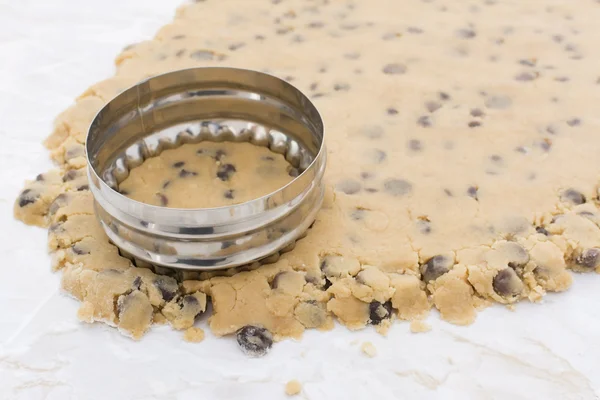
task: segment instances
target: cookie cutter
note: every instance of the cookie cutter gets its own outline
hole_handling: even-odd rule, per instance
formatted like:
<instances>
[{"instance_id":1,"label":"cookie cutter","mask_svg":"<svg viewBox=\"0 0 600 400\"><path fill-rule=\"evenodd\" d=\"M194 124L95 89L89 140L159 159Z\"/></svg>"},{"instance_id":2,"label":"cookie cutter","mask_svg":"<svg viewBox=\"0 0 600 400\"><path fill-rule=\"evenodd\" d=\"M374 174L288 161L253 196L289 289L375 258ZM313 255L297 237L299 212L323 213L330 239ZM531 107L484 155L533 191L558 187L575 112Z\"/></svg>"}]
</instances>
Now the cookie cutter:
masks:
<instances>
[{"instance_id":1,"label":"cookie cutter","mask_svg":"<svg viewBox=\"0 0 600 400\"><path fill-rule=\"evenodd\" d=\"M149 78L122 92L104 106L94 118L87 133L86 148L89 181L98 220L111 241L128 257L158 266L189 270L209 270L229 268L258 261L292 245L305 233L314 220L323 200L324 186L322 179L326 165L323 122L315 106L297 89L285 81L267 74L243 69L213 67L184 69ZM203 140L249 142L285 156L286 160L301 173L283 187L262 197L236 205L213 208L179 209L155 206L136 201L118 192L118 185L129 175L129 170L139 165L147 158L185 143L195 143Z\"/></svg>"}]
</instances>

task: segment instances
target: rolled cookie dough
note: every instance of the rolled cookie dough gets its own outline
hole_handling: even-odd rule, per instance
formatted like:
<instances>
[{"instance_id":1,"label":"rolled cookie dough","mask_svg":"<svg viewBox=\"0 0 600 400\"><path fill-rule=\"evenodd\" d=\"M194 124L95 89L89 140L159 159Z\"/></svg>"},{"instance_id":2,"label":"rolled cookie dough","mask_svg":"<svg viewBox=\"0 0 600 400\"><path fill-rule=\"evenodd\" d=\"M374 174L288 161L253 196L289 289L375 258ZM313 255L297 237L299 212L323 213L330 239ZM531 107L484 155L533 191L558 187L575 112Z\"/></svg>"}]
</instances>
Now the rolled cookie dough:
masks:
<instances>
[{"instance_id":1,"label":"rolled cookie dough","mask_svg":"<svg viewBox=\"0 0 600 400\"><path fill-rule=\"evenodd\" d=\"M600 98L600 54L595 50L600 31L600 8L591 2L535 1L505 2L461 2L376 0L371 2L278 0L217 2L210 0L180 7L174 22L162 28L152 40L128 46L116 59L117 75L91 87L78 98L76 103L57 118L55 130L46 142L61 169L28 184L14 206L16 216L29 223L49 225L49 242L54 268L62 270L62 288L82 302L80 317L86 321L103 321L138 339L154 323L170 323L175 329L189 329L211 300L214 309L208 323L216 336L240 332L256 353L265 353L273 339L301 335L306 328L328 329L334 318L354 330L371 323L384 333L394 320L423 320L432 306L440 310L441 317L456 324L471 324L478 310L494 301L512 306L522 299L537 301L548 291L563 291L571 285L571 272L600 271L600 213L598 207L598 179L600 168L597 105ZM231 66L267 71L292 82L312 98L326 121L328 156L326 199L313 227L291 250L266 264L215 273L176 272L144 265L133 266L108 242L94 218L91 197L85 187L83 142L88 124L102 105L120 91L144 78L171 70L197 66Z\"/></svg>"},{"instance_id":2,"label":"rolled cookie dough","mask_svg":"<svg viewBox=\"0 0 600 400\"><path fill-rule=\"evenodd\" d=\"M299 174L298 170L290 165L282 155L271 152L268 148L245 143L223 142L219 143L203 142L196 144L185 144L177 148L164 151L158 156L147 159L143 164L131 170L129 176L118 186L121 193L135 200L154 205L177 208L209 208L241 203L261 197L283 187Z\"/></svg>"}]
</instances>

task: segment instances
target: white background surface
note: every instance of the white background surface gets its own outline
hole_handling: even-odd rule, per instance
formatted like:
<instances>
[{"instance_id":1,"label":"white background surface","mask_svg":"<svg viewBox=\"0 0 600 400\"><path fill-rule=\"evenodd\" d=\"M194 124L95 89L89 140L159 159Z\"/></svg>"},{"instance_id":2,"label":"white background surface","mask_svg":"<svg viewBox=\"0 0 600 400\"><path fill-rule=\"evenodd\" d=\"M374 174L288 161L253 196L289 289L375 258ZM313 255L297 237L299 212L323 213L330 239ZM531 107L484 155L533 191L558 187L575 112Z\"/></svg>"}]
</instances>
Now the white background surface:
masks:
<instances>
[{"instance_id":1,"label":"white background surface","mask_svg":"<svg viewBox=\"0 0 600 400\"><path fill-rule=\"evenodd\" d=\"M118 0L88 1L66 0L0 0L0 241L0 399L285 399L284 384L292 378L303 382L301 399L597 399L600 393L600 275L578 275L570 292L546 297L542 305L521 303L513 313L499 306L483 311L471 327L456 327L440 321L434 312L429 319L434 331L424 334L410 334L407 323L396 323L386 339L370 329L353 333L339 327L330 333L308 332L301 342L287 341L276 344L266 359L246 359L232 339L217 339L209 335L201 344L189 344L168 327L155 328L141 341L136 343L103 324L83 325L76 320L77 302L59 293L59 275L51 273L45 245L46 230L25 226L12 218L12 205L24 181L52 167L41 141L50 133L53 119L90 85L113 74L113 59L126 44L150 38L160 26L170 21L180 0ZM371 359L360 352L360 343L371 340L379 354Z\"/></svg>"}]
</instances>

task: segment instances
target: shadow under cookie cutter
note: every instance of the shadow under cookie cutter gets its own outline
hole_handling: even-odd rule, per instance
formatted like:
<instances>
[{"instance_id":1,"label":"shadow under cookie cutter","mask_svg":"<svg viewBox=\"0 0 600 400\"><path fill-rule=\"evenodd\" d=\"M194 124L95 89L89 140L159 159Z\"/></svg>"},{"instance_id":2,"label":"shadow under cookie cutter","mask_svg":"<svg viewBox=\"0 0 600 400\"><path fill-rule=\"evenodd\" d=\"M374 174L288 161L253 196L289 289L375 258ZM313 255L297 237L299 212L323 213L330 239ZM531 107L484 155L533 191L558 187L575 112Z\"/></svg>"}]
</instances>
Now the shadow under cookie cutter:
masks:
<instances>
[{"instance_id":1,"label":"shadow under cookie cutter","mask_svg":"<svg viewBox=\"0 0 600 400\"><path fill-rule=\"evenodd\" d=\"M317 110L305 95L288 83L271 75L244 69L212 67L180 70L149 78L119 94L102 108L91 123L86 140L89 185L94 198L97 218L111 241L129 256L159 266L190 270L213 270L245 265L265 258L291 245L302 236L313 222L322 203L324 192L322 179L326 165L323 122ZM128 175L129 171L162 151L187 143L196 143L202 141L222 141L249 142L283 155L301 173L285 186L267 195L244 203L214 208L179 209L155 206L133 200L119 193L118 186Z\"/></svg>"}]
</instances>

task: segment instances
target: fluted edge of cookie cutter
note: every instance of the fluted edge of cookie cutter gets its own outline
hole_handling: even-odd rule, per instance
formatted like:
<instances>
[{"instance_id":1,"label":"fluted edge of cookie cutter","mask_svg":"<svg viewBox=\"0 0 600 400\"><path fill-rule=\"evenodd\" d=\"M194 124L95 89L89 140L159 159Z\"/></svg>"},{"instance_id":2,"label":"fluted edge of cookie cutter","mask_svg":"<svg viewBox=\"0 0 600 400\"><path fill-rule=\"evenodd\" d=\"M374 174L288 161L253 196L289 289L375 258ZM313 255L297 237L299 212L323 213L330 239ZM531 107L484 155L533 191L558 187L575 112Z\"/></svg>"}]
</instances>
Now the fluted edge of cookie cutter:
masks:
<instances>
[{"instance_id":1,"label":"fluted edge of cookie cutter","mask_svg":"<svg viewBox=\"0 0 600 400\"><path fill-rule=\"evenodd\" d=\"M271 75L251 70L219 67L178 70L149 78L122 92L106 104L96 115L89 128L85 145L89 179L96 215L108 238L127 255L154 265L187 270L210 270L230 268L262 260L291 245L302 236L314 221L323 201L324 191L323 177L326 165L326 154L323 122L316 108L304 94L287 82ZM149 205L129 198L118 192L118 184L128 176L130 170L166 149L204 140L248 142L265 147L284 156L299 173L291 182L279 189L262 197L234 205L212 208L179 209Z\"/></svg>"}]
</instances>

